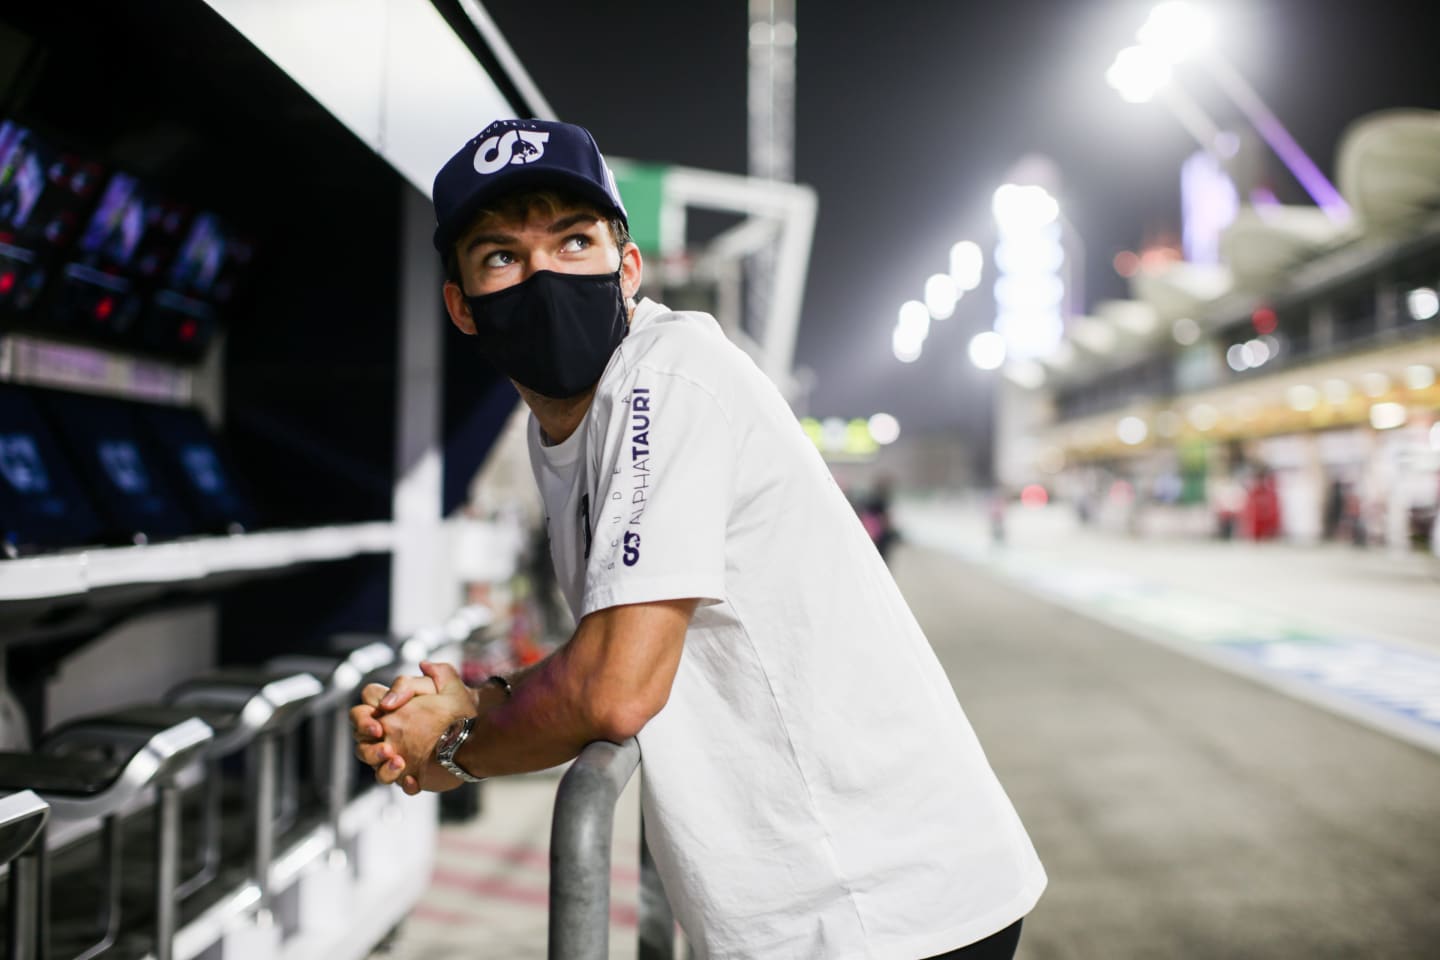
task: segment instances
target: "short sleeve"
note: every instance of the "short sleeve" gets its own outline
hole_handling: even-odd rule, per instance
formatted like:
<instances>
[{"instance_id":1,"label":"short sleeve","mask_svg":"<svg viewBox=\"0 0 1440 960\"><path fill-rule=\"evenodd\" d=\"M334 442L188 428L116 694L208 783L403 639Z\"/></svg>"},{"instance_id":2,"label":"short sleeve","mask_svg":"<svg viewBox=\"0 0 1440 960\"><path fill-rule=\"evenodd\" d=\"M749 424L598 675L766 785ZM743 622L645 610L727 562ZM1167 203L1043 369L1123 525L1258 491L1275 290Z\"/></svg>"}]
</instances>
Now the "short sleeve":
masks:
<instances>
[{"instance_id":1,"label":"short sleeve","mask_svg":"<svg viewBox=\"0 0 1440 960\"><path fill-rule=\"evenodd\" d=\"M683 598L717 601L724 597L725 539L735 468L735 437L720 402L706 389L682 376L641 366L632 372L614 404L596 469L595 499L589 511L592 530L582 603L582 615L611 606Z\"/></svg>"}]
</instances>

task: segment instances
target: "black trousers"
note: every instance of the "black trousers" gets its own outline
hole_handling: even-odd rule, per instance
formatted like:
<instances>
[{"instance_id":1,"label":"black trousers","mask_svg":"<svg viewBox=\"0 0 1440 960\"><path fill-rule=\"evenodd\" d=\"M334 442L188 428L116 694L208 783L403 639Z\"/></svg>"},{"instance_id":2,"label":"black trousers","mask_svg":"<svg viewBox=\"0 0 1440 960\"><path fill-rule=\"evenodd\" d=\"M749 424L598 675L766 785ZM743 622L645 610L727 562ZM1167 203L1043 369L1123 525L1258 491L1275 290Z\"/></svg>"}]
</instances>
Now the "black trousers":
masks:
<instances>
[{"instance_id":1,"label":"black trousers","mask_svg":"<svg viewBox=\"0 0 1440 960\"><path fill-rule=\"evenodd\" d=\"M1020 935L1022 921L1017 920L1014 924L982 940L956 950L928 959L931 960L1012 960L1017 946Z\"/></svg>"}]
</instances>

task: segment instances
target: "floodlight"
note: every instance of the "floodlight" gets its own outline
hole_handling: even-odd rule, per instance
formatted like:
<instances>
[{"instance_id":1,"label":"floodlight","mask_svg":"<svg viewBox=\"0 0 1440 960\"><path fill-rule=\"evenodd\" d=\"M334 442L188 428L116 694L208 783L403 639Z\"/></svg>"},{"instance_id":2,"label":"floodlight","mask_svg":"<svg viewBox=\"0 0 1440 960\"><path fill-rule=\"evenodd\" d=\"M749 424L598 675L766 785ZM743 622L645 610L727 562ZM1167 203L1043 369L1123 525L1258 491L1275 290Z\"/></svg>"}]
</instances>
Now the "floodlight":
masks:
<instances>
[{"instance_id":1,"label":"floodlight","mask_svg":"<svg viewBox=\"0 0 1440 960\"><path fill-rule=\"evenodd\" d=\"M1195 5L1177 0L1170 0L1156 5L1143 26L1137 32L1137 38L1145 49L1149 50L1170 64L1178 63L1204 53L1213 41L1215 29L1213 19L1206 11Z\"/></svg>"},{"instance_id":2,"label":"floodlight","mask_svg":"<svg viewBox=\"0 0 1440 960\"><path fill-rule=\"evenodd\" d=\"M898 330L917 332L919 340L923 341L928 334L930 323L930 312L924 303L916 300L907 300L900 306L898 317Z\"/></svg>"},{"instance_id":3,"label":"floodlight","mask_svg":"<svg viewBox=\"0 0 1440 960\"><path fill-rule=\"evenodd\" d=\"M1170 81L1171 71L1169 63L1158 54L1143 47L1133 46L1121 50L1105 75L1107 83L1118 92L1122 99L1132 103L1144 103L1154 99Z\"/></svg>"},{"instance_id":4,"label":"floodlight","mask_svg":"<svg viewBox=\"0 0 1440 960\"><path fill-rule=\"evenodd\" d=\"M969 358L976 367L982 370L996 370L1004 364L1006 353L1006 345L1004 339L995 331L984 331L973 337L969 344L968 351Z\"/></svg>"},{"instance_id":5,"label":"floodlight","mask_svg":"<svg viewBox=\"0 0 1440 960\"><path fill-rule=\"evenodd\" d=\"M950 273L958 289L962 291L970 291L979 287L983 270L983 253L979 245L971 241L959 241L950 248Z\"/></svg>"},{"instance_id":6,"label":"floodlight","mask_svg":"<svg viewBox=\"0 0 1440 960\"><path fill-rule=\"evenodd\" d=\"M897 328L892 335L892 351L897 360L904 363L912 363L920 358L923 348L923 336L917 336L915 331L902 328Z\"/></svg>"},{"instance_id":7,"label":"floodlight","mask_svg":"<svg viewBox=\"0 0 1440 960\"><path fill-rule=\"evenodd\" d=\"M929 314L933 319L942 320L949 318L954 312L961 293L951 275L937 273L928 278L924 287L924 302Z\"/></svg>"},{"instance_id":8,"label":"floodlight","mask_svg":"<svg viewBox=\"0 0 1440 960\"><path fill-rule=\"evenodd\" d=\"M1034 230L1056 221L1059 215L1059 203L1042 187L1035 185L1004 184L995 191L992 203L993 214L1002 233Z\"/></svg>"}]
</instances>

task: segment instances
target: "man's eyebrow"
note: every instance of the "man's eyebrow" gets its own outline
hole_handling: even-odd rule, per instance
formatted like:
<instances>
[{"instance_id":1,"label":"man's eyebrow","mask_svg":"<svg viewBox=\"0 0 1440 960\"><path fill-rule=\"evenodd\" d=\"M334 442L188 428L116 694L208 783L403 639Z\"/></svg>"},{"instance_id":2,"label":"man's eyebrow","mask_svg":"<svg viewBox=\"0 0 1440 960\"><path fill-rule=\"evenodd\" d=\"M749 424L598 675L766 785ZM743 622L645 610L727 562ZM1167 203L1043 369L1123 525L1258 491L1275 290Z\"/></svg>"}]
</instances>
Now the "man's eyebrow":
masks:
<instances>
[{"instance_id":1,"label":"man's eyebrow","mask_svg":"<svg viewBox=\"0 0 1440 960\"><path fill-rule=\"evenodd\" d=\"M563 232L581 223L595 223L601 218L592 213L578 212L561 218L551 223L546 231L553 234Z\"/></svg>"},{"instance_id":2,"label":"man's eyebrow","mask_svg":"<svg viewBox=\"0 0 1440 960\"><path fill-rule=\"evenodd\" d=\"M547 226L546 231L552 234L561 233L581 223L595 223L602 218L592 213L578 212L560 218ZM470 238L465 247L467 253L477 247L483 245L505 246L516 242L516 236L502 233L481 232Z\"/></svg>"},{"instance_id":3,"label":"man's eyebrow","mask_svg":"<svg viewBox=\"0 0 1440 960\"><path fill-rule=\"evenodd\" d=\"M512 235L497 233L482 233L475 234L466 244L465 249L467 253L477 247L483 245L507 245L515 242L516 238Z\"/></svg>"}]
</instances>

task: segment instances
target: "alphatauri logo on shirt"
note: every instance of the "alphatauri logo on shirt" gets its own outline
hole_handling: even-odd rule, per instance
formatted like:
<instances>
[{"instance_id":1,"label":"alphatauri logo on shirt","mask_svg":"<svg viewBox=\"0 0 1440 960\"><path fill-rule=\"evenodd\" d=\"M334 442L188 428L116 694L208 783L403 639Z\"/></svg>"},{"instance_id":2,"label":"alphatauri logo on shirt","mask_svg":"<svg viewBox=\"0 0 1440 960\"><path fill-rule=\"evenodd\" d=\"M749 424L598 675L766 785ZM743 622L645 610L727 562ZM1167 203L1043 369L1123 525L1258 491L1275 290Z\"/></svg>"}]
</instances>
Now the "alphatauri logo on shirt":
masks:
<instances>
[{"instance_id":1,"label":"alphatauri logo on shirt","mask_svg":"<svg viewBox=\"0 0 1440 960\"><path fill-rule=\"evenodd\" d=\"M634 531L626 531L624 535L623 561L626 566L633 566L639 561L640 534Z\"/></svg>"},{"instance_id":2,"label":"alphatauri logo on shirt","mask_svg":"<svg viewBox=\"0 0 1440 960\"><path fill-rule=\"evenodd\" d=\"M639 521L645 514L645 506L649 501L649 480L651 473L649 466L649 418L652 412L649 400L649 387L635 387L631 394L631 520L630 527L639 527ZM626 556L625 565L634 567L635 563ZM639 534L635 538L636 549L639 544ZM625 545L629 548L629 537L625 537Z\"/></svg>"},{"instance_id":3,"label":"alphatauri logo on shirt","mask_svg":"<svg viewBox=\"0 0 1440 960\"><path fill-rule=\"evenodd\" d=\"M523 164L537 161L543 156L544 147L550 136L548 132L520 130L510 130L502 134L491 137L481 142L474 157L474 169L481 174L492 174L511 164Z\"/></svg>"}]
</instances>

